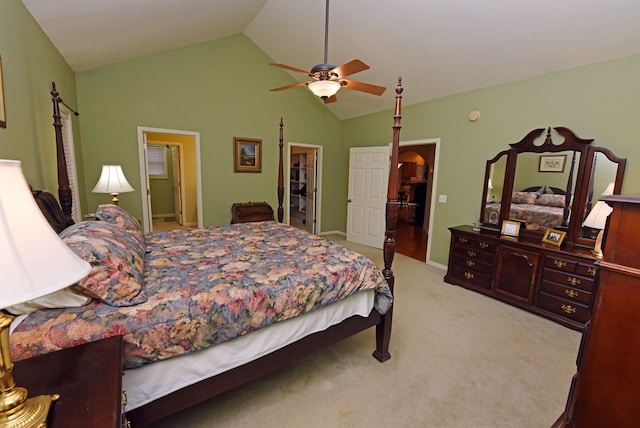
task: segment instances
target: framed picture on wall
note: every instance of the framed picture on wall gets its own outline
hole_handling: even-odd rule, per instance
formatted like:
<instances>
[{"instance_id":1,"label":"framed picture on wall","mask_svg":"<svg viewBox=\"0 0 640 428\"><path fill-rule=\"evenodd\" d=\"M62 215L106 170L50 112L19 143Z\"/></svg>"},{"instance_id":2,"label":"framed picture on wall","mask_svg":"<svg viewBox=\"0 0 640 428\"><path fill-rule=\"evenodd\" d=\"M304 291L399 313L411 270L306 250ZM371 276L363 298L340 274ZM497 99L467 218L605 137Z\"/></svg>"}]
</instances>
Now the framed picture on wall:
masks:
<instances>
[{"instance_id":1,"label":"framed picture on wall","mask_svg":"<svg viewBox=\"0 0 640 428\"><path fill-rule=\"evenodd\" d=\"M262 152L261 148L262 144L262 139L252 139L248 138L234 137L233 141L234 147L234 172L261 172L261 158Z\"/></svg>"},{"instance_id":2,"label":"framed picture on wall","mask_svg":"<svg viewBox=\"0 0 640 428\"><path fill-rule=\"evenodd\" d=\"M539 172L556 172L560 173L564 172L565 165L566 161L566 155L540 155L539 168Z\"/></svg>"},{"instance_id":3,"label":"framed picture on wall","mask_svg":"<svg viewBox=\"0 0 640 428\"><path fill-rule=\"evenodd\" d=\"M2 59L0 56L0 127L5 128L6 128L6 112L4 96L3 74L2 71Z\"/></svg>"}]
</instances>

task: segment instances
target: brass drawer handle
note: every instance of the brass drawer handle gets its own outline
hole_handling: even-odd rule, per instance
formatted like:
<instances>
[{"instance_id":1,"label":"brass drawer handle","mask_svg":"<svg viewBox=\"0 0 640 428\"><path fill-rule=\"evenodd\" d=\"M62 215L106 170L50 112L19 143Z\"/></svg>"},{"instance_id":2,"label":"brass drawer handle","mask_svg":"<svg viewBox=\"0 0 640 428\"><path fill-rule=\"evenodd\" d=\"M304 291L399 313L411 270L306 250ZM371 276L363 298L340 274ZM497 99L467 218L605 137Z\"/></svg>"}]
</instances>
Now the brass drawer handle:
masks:
<instances>
[{"instance_id":1,"label":"brass drawer handle","mask_svg":"<svg viewBox=\"0 0 640 428\"><path fill-rule=\"evenodd\" d=\"M471 260L466 260L466 264L470 267L471 267L475 266L475 262Z\"/></svg>"},{"instance_id":2,"label":"brass drawer handle","mask_svg":"<svg viewBox=\"0 0 640 428\"><path fill-rule=\"evenodd\" d=\"M474 279L474 274L469 272L465 272L464 274L465 278L469 280Z\"/></svg>"},{"instance_id":3,"label":"brass drawer handle","mask_svg":"<svg viewBox=\"0 0 640 428\"><path fill-rule=\"evenodd\" d=\"M574 286L581 284L581 280L578 278L571 277L567 277L567 282Z\"/></svg>"},{"instance_id":4,"label":"brass drawer handle","mask_svg":"<svg viewBox=\"0 0 640 428\"><path fill-rule=\"evenodd\" d=\"M472 250L468 250L467 253L469 257L474 257L478 254L476 252Z\"/></svg>"},{"instance_id":5,"label":"brass drawer handle","mask_svg":"<svg viewBox=\"0 0 640 428\"><path fill-rule=\"evenodd\" d=\"M579 296L579 293L574 290L565 289L564 293L569 297L574 298Z\"/></svg>"},{"instance_id":6,"label":"brass drawer handle","mask_svg":"<svg viewBox=\"0 0 640 428\"><path fill-rule=\"evenodd\" d=\"M468 239L463 237L460 237L458 238L460 243L465 244L468 242Z\"/></svg>"},{"instance_id":7,"label":"brass drawer handle","mask_svg":"<svg viewBox=\"0 0 640 428\"><path fill-rule=\"evenodd\" d=\"M568 266L566 261L554 259L554 264L555 266L560 268Z\"/></svg>"},{"instance_id":8,"label":"brass drawer handle","mask_svg":"<svg viewBox=\"0 0 640 428\"><path fill-rule=\"evenodd\" d=\"M485 249L489 247L489 244L483 241L482 240L479 244L479 246L483 249Z\"/></svg>"},{"instance_id":9,"label":"brass drawer handle","mask_svg":"<svg viewBox=\"0 0 640 428\"><path fill-rule=\"evenodd\" d=\"M587 271L590 275L595 277L597 272L597 269L593 267L589 267L588 266Z\"/></svg>"},{"instance_id":10,"label":"brass drawer handle","mask_svg":"<svg viewBox=\"0 0 640 428\"><path fill-rule=\"evenodd\" d=\"M574 313L576 312L576 308L575 308L570 305L561 304L561 309L565 312L569 314Z\"/></svg>"}]
</instances>

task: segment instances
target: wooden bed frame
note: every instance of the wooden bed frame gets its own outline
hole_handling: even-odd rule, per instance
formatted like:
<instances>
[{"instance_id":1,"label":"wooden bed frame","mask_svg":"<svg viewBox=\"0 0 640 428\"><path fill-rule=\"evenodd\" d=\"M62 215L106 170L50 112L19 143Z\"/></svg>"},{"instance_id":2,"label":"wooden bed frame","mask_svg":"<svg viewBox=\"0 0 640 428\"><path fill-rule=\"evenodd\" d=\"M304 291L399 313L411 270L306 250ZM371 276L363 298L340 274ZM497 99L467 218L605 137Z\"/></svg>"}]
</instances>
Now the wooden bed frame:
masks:
<instances>
[{"instance_id":1,"label":"wooden bed frame","mask_svg":"<svg viewBox=\"0 0 640 428\"><path fill-rule=\"evenodd\" d=\"M382 363L391 358L389 351L393 307L384 315L380 315L374 308L367 317L354 316L325 330L308 336L281 349L236 368L204 380L174 392L145 405L127 412L126 416L133 426L143 426L202 402L282 368L310 354L367 329L376 326L376 347L372 356ZM51 90L58 169L58 193L60 205L47 192L33 192L45 215L56 229L61 230L73 223L71 216L72 201L64 152L62 126L59 105L62 101L53 82ZM384 267L382 273L393 293L395 279L392 268L395 251L395 230L398 214L397 190L399 177L397 173L399 140L401 116L402 81L399 77L396 91L391 158L386 207L386 217L385 238L383 246ZM283 122L281 118L279 138L278 203L277 213L278 221L283 222L284 173L283 152ZM60 214L61 207L64 214Z\"/></svg>"}]
</instances>

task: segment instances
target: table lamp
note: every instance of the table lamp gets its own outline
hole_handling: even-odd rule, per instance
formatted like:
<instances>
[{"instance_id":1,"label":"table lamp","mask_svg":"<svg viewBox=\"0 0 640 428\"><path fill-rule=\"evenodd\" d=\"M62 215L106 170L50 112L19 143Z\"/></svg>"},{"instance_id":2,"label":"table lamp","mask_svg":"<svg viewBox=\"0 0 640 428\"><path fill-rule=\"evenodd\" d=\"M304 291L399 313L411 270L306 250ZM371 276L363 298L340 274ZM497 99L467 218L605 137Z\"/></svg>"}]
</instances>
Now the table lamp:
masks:
<instances>
[{"instance_id":1,"label":"table lamp","mask_svg":"<svg viewBox=\"0 0 640 428\"><path fill-rule=\"evenodd\" d=\"M602 248L603 233L606 223L607 218L613 209L603 201L598 201L594 206L582 225L594 229L599 229L594 248L592 252L596 257L601 258L603 257Z\"/></svg>"},{"instance_id":2,"label":"table lamp","mask_svg":"<svg viewBox=\"0 0 640 428\"><path fill-rule=\"evenodd\" d=\"M92 192L97 193L109 193L112 197L112 202L114 205L118 205L118 197L119 193L131 192L135 190L128 182L120 165L103 165L100 177Z\"/></svg>"},{"instance_id":3,"label":"table lamp","mask_svg":"<svg viewBox=\"0 0 640 428\"><path fill-rule=\"evenodd\" d=\"M90 265L75 255L53 230L39 209L23 175L20 161L0 160L0 308L5 308L50 294L77 282L89 273ZM28 398L26 389L16 386L13 377L13 364L11 360L9 340L9 328L14 317L0 310L0 427L21 427L44 426L52 400L59 398L56 394Z\"/></svg>"}]
</instances>

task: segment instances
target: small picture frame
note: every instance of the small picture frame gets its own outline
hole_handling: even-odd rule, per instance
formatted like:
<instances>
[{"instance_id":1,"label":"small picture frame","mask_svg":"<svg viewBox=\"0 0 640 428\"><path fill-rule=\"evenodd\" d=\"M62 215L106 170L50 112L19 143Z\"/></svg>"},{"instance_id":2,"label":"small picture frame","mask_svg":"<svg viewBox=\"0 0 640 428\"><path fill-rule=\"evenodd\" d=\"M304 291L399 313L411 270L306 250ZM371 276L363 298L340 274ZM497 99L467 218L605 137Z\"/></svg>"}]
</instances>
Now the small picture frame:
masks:
<instances>
[{"instance_id":1,"label":"small picture frame","mask_svg":"<svg viewBox=\"0 0 640 428\"><path fill-rule=\"evenodd\" d=\"M560 231L553 229L546 229L541 242L548 244L560 247L565 237L566 232Z\"/></svg>"},{"instance_id":2,"label":"small picture frame","mask_svg":"<svg viewBox=\"0 0 640 428\"><path fill-rule=\"evenodd\" d=\"M516 222L520 224L520 230L525 229L526 229L527 225L527 224L526 220L514 219L513 218L508 220L511 221Z\"/></svg>"},{"instance_id":3,"label":"small picture frame","mask_svg":"<svg viewBox=\"0 0 640 428\"><path fill-rule=\"evenodd\" d=\"M260 173L262 168L262 164L261 160L262 156L262 152L261 148L262 144L262 139L257 139L234 137L233 141L234 147L234 172L256 172Z\"/></svg>"},{"instance_id":4,"label":"small picture frame","mask_svg":"<svg viewBox=\"0 0 640 428\"><path fill-rule=\"evenodd\" d=\"M520 236L519 235L521 225L520 222L509 220L504 220L502 224L501 233L501 235L516 237Z\"/></svg>"},{"instance_id":5,"label":"small picture frame","mask_svg":"<svg viewBox=\"0 0 640 428\"><path fill-rule=\"evenodd\" d=\"M555 172L560 173L564 172L565 165L566 161L566 155L540 155L539 166L539 172Z\"/></svg>"}]
</instances>

